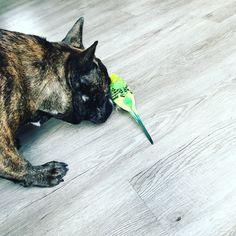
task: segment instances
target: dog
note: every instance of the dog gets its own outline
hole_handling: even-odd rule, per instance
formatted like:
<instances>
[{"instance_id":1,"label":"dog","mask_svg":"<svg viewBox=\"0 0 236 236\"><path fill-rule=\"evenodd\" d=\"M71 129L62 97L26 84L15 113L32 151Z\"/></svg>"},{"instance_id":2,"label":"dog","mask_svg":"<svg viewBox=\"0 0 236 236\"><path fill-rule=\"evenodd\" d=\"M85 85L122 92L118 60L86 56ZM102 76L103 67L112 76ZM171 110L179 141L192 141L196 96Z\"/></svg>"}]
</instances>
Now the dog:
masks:
<instances>
[{"instance_id":1,"label":"dog","mask_svg":"<svg viewBox=\"0 0 236 236\"><path fill-rule=\"evenodd\" d=\"M113 108L109 86L110 80L107 70L105 66L100 59L95 56L95 52L98 41L94 42L89 48L85 49L82 40L84 19L81 17L74 25L63 40L60 42L50 42L43 38L37 36L4 30L0 30L0 177L7 179L25 186L52 187L58 185L63 179L68 170L67 163L52 161L39 166L34 166L19 154L16 145L16 138L20 128L29 122L45 121L53 117L74 124L78 124L85 119L97 124L105 122L112 112Z\"/></svg>"}]
</instances>

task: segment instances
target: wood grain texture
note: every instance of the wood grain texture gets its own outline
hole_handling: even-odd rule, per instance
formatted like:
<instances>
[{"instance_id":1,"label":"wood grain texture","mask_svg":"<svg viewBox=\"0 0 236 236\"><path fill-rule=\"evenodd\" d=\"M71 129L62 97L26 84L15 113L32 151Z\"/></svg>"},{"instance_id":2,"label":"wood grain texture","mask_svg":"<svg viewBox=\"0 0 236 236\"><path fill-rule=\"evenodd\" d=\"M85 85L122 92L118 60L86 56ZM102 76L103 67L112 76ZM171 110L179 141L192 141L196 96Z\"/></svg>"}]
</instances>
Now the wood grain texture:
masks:
<instances>
[{"instance_id":1,"label":"wood grain texture","mask_svg":"<svg viewBox=\"0 0 236 236\"><path fill-rule=\"evenodd\" d=\"M53 41L61 40L78 17L85 16L84 45L88 46L96 40L99 40L97 55L104 61L110 72L116 72L126 79L136 95L137 106L143 120L153 137L155 145L151 146L135 123L126 114L114 112L112 116L105 124L96 126L86 122L75 126L52 119L40 128L30 127L25 128L21 135L23 142L21 153L34 164L40 164L53 160L68 162L70 169L63 184L51 189L41 189L37 188L25 189L0 178L0 235L82 235L101 236L105 235L190 236L236 236L236 158L236 111L236 28L235 1L209 0L169 0L111 1L93 0L89 1L61 0L44 1L4 0L0 2L0 27L44 36Z\"/></svg>"}]
</instances>

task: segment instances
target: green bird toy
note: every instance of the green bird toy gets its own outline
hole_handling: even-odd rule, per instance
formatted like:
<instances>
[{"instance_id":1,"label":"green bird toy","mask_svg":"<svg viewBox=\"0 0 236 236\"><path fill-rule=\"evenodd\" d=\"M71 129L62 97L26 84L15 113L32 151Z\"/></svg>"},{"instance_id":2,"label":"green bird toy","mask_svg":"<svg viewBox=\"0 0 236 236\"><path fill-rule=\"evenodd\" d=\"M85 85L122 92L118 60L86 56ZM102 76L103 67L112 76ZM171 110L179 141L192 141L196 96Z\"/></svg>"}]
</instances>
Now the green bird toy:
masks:
<instances>
[{"instance_id":1,"label":"green bird toy","mask_svg":"<svg viewBox=\"0 0 236 236\"><path fill-rule=\"evenodd\" d=\"M115 74L111 74L110 77L111 81L110 88L113 102L121 108L129 112L136 122L140 125L151 144L153 144L153 141L150 135L141 120L139 116L135 107L135 101L134 96L132 92L126 82L122 78Z\"/></svg>"}]
</instances>

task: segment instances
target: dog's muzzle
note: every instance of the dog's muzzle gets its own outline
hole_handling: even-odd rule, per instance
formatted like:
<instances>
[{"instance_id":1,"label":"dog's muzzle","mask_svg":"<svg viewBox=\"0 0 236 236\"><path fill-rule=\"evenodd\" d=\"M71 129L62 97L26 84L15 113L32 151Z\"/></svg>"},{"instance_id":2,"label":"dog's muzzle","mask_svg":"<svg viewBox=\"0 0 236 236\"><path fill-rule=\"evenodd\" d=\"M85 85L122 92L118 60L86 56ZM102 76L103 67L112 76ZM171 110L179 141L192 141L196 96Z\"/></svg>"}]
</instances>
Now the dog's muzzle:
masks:
<instances>
[{"instance_id":1,"label":"dog's muzzle","mask_svg":"<svg viewBox=\"0 0 236 236\"><path fill-rule=\"evenodd\" d=\"M97 108L95 114L91 115L90 120L92 122L96 124L103 123L108 119L111 114L113 110L113 104L111 100L109 99L107 99L102 106Z\"/></svg>"}]
</instances>

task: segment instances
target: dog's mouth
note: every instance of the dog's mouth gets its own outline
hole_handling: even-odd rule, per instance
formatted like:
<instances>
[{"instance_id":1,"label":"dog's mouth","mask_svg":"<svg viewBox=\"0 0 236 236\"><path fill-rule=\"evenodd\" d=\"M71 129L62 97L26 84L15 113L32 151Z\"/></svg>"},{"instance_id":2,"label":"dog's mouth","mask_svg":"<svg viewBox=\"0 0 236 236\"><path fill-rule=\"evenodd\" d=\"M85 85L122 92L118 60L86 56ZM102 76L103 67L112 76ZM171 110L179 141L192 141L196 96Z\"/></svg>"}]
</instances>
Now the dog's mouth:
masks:
<instances>
[{"instance_id":1,"label":"dog's mouth","mask_svg":"<svg viewBox=\"0 0 236 236\"><path fill-rule=\"evenodd\" d=\"M103 123L108 119L111 114L113 110L113 103L110 97L111 96L107 96L105 102L103 100L103 103L98 105L97 107L89 106L85 107L82 109L78 109L78 105L76 102L76 100L74 100L73 105L73 113L68 117L67 121L74 124L78 124L82 121L90 121L95 124L99 124Z\"/></svg>"},{"instance_id":2,"label":"dog's mouth","mask_svg":"<svg viewBox=\"0 0 236 236\"><path fill-rule=\"evenodd\" d=\"M113 110L113 103L109 100L107 100L103 105L102 107L97 108L95 114L92 114L89 119L92 123L99 124L103 123L108 119L111 114Z\"/></svg>"}]
</instances>

